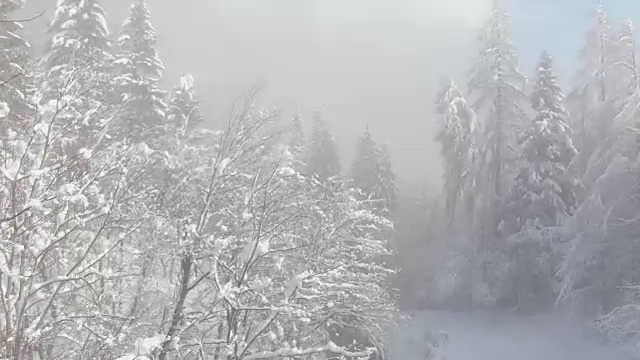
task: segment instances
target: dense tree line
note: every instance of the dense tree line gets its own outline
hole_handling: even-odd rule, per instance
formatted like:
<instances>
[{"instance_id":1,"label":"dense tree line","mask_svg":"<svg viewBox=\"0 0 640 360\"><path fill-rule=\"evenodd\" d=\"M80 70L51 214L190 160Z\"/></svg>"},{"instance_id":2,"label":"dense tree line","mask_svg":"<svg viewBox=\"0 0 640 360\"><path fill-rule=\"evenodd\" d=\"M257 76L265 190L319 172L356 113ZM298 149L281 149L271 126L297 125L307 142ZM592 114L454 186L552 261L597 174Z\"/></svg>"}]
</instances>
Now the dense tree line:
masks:
<instances>
[{"instance_id":1,"label":"dense tree line","mask_svg":"<svg viewBox=\"0 0 640 360\"><path fill-rule=\"evenodd\" d=\"M388 150L374 142L368 130L360 142L352 177L344 173L332 135L318 110L309 136L301 116L295 116L291 126L274 132L278 113L260 106L254 89L232 107L225 130L206 130L194 79L186 74L170 92L161 88L164 66L155 47L155 32L145 0L135 0L119 34L109 34L105 13L97 0L59 0L49 25L44 53L35 53L20 35L21 23L10 21L21 1L3 1L0 7L0 76L4 82L0 89L0 359L163 359L382 358L384 333L395 315L396 297L387 280L394 273L387 264L396 191Z\"/></svg>"},{"instance_id":2,"label":"dense tree line","mask_svg":"<svg viewBox=\"0 0 640 360\"><path fill-rule=\"evenodd\" d=\"M445 258L428 288L433 289L428 301L467 307L491 307L529 312L547 310L556 306L565 306L598 319L603 329L621 338L637 340L635 323L639 320L637 289L639 277L637 238L640 234L639 169L639 100L637 52L631 20L625 22L617 34L604 9L598 9L580 55L581 67L567 96L559 86L551 55L544 51L531 79L527 79L519 69L518 55L511 42L509 15L496 4L480 36L479 52L464 91L452 81L446 81L436 103L441 129L437 139L441 143L445 171L442 209L438 210L447 220L435 233Z\"/></svg>"}]
</instances>

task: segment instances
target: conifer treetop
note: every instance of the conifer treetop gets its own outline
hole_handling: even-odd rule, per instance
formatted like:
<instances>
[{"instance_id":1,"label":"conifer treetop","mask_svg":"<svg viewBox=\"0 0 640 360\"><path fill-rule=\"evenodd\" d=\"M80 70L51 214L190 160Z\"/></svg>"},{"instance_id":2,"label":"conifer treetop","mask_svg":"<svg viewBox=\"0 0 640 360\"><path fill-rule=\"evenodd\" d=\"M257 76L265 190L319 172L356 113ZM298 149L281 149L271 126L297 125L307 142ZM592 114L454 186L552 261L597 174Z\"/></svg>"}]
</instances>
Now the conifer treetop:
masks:
<instances>
[{"instance_id":1,"label":"conifer treetop","mask_svg":"<svg viewBox=\"0 0 640 360\"><path fill-rule=\"evenodd\" d=\"M142 76L158 79L162 78L162 73L165 68L161 60L155 47L156 43L156 31L151 21L151 13L145 0L134 0L130 8L130 16L124 20L121 33L119 34L117 43L119 48L127 55Z\"/></svg>"},{"instance_id":2,"label":"conifer treetop","mask_svg":"<svg viewBox=\"0 0 640 360\"><path fill-rule=\"evenodd\" d=\"M108 28L106 18L106 13L100 4L98 0L58 0L53 20L50 22L48 32L53 36L47 45L49 52L48 61L54 64L75 64L79 62L86 65L93 64L98 59L102 61L109 56L108 49L110 45Z\"/></svg>"}]
</instances>

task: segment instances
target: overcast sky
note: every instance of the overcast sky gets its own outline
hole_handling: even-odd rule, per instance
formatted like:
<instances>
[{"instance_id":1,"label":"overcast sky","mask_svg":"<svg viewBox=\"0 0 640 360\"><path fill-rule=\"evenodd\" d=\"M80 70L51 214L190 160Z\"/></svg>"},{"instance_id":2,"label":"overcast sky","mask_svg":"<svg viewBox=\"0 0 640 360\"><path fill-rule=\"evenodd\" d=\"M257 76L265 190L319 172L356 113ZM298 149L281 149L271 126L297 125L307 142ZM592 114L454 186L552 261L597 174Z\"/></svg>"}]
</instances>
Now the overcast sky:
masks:
<instances>
[{"instance_id":1,"label":"overcast sky","mask_svg":"<svg viewBox=\"0 0 640 360\"><path fill-rule=\"evenodd\" d=\"M461 80L476 52L475 36L493 0L173 0L148 0L158 34L159 51L167 67L167 83L172 86L183 73L193 73L201 95L205 112L214 122L225 115L231 101L250 85L260 81L265 84L265 103L281 108L286 117L298 109L308 118L316 105L322 105L347 165L358 137L368 123L375 138L389 143L393 153L394 166L402 182L426 183L435 188L440 180L439 149L434 140L435 118L432 112L433 95L439 75L446 74ZM513 0L515 44L523 51L523 71L529 73L541 49L545 47L555 54L561 67L571 68L589 20L588 14L597 6L597 0ZM114 32L128 12L129 0L107 0L103 2ZM610 0L613 15L638 15L637 0ZM33 8L52 8L55 0L28 0Z\"/></svg>"}]
</instances>

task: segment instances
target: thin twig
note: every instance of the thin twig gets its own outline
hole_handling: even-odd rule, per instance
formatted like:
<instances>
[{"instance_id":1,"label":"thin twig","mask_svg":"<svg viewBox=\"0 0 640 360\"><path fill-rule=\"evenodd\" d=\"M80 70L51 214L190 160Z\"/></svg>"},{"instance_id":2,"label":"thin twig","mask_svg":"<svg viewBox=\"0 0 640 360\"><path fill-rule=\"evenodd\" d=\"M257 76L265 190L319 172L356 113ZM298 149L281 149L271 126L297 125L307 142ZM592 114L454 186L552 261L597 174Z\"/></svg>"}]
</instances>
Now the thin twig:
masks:
<instances>
[{"instance_id":1,"label":"thin twig","mask_svg":"<svg viewBox=\"0 0 640 360\"><path fill-rule=\"evenodd\" d=\"M0 20L0 23L18 23L29 22L37 19L45 14L46 10L43 10L42 12L35 16L31 18L26 19L8 20Z\"/></svg>"},{"instance_id":2,"label":"thin twig","mask_svg":"<svg viewBox=\"0 0 640 360\"><path fill-rule=\"evenodd\" d=\"M0 86L4 86L6 85L13 80L23 74L20 72L18 73L17 73L10 78L0 83Z\"/></svg>"}]
</instances>

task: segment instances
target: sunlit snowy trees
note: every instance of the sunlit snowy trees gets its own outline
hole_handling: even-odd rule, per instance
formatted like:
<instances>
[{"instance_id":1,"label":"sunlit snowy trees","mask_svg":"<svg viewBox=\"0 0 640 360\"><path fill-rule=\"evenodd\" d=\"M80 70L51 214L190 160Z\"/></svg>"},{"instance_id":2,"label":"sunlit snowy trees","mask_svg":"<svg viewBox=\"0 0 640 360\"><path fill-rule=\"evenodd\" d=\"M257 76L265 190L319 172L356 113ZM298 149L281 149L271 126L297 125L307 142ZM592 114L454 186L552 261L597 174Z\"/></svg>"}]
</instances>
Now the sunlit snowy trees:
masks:
<instances>
[{"instance_id":1,"label":"sunlit snowy trees","mask_svg":"<svg viewBox=\"0 0 640 360\"><path fill-rule=\"evenodd\" d=\"M639 133L640 95L637 84L637 52L632 22L627 20L618 32L601 6L597 11L580 55L581 63L577 78L578 84L565 99L556 79L550 55L544 53L536 70L528 105L522 101L524 78L517 70L517 57L508 37L507 16L496 7L483 34L480 61L474 66L467 96L477 116L477 155L469 173L476 202L473 215L486 217L469 229L457 227L438 235L447 251L433 288L444 293L445 302L458 304L468 298L470 306L485 305L520 311L543 311L553 306L566 306L577 312L600 318L600 327L619 341L638 341L634 332L639 319L637 289L640 271L637 260L640 252L635 240L639 232ZM436 110L446 124L451 122L454 107L445 95L453 93L449 87L442 91ZM453 144L444 148L445 175L452 171L453 159L468 158L466 151L456 152ZM445 145L458 138L445 126L438 139ZM448 198L453 192L446 179L442 197ZM450 204L439 210L450 218L451 208ZM448 97L461 99L456 102L464 105L461 95ZM465 179L458 174L449 176L457 180Z\"/></svg>"},{"instance_id":2,"label":"sunlit snowy trees","mask_svg":"<svg viewBox=\"0 0 640 360\"><path fill-rule=\"evenodd\" d=\"M93 344L108 331L109 325L105 325L114 315L109 307L112 302L108 284L120 276L115 269L103 267L110 254L136 227L136 218L132 216L125 220L120 210L131 205L135 198L137 184L133 183L140 172L132 170L144 166L145 156L141 149L124 150L100 144L100 138L90 138L92 146L72 152L63 145L76 141L77 132L64 130L55 108L45 108L39 115L38 120L32 127L22 131L13 131L14 137L2 141L7 145L2 152L3 191L1 197L3 211L0 274L3 318L1 351L11 359L18 359L37 353L42 358L56 358L62 355L80 358L93 355L100 347L82 350L78 343ZM86 327L93 332L79 330Z\"/></svg>"},{"instance_id":3,"label":"sunlit snowy trees","mask_svg":"<svg viewBox=\"0 0 640 360\"><path fill-rule=\"evenodd\" d=\"M312 141L307 143L300 117L294 118L292 135L275 131L276 112L257 106L257 90L252 90L235 105L223 132L201 129L204 119L192 76L184 75L168 97L160 85L164 68L155 48L155 32L144 0L135 0L120 32L111 47L104 11L95 0L59 0L51 22L43 58L31 65L29 44L20 37L18 23L6 22L21 3L3 2L0 9L1 76L0 135L0 359L264 359L284 357L318 359L340 356L363 359L384 353L384 333L395 317L396 300L385 285L391 271L379 261L390 255L388 241L392 225L342 179L335 143L318 113ZM389 184L393 182L387 151L383 150L380 163ZM335 336L336 329L357 334L354 342L342 343Z\"/></svg>"},{"instance_id":4,"label":"sunlit snowy trees","mask_svg":"<svg viewBox=\"0 0 640 360\"><path fill-rule=\"evenodd\" d=\"M335 193L331 199L325 198L325 185L288 167L274 142L285 140L270 134L265 130L274 115L256 108L250 101L222 133L199 132L204 140L199 147L185 146L160 164L172 174L171 179L162 189L163 205L159 210L169 229L161 243L169 255L169 282L177 287L175 294L166 305L168 320L164 322L160 313L152 321L161 327L163 336L152 352L160 359L187 358L202 356L259 359L283 356L304 356L318 359L327 354L341 354L356 357L368 357L371 352L382 349L383 324L393 312L393 302L382 285L389 271L373 262L387 253L385 240L377 236L391 224L367 210L367 203L361 202L347 191ZM366 341L340 346L331 341L329 330L337 326L364 331ZM142 334L153 341L155 334Z\"/></svg>"}]
</instances>

